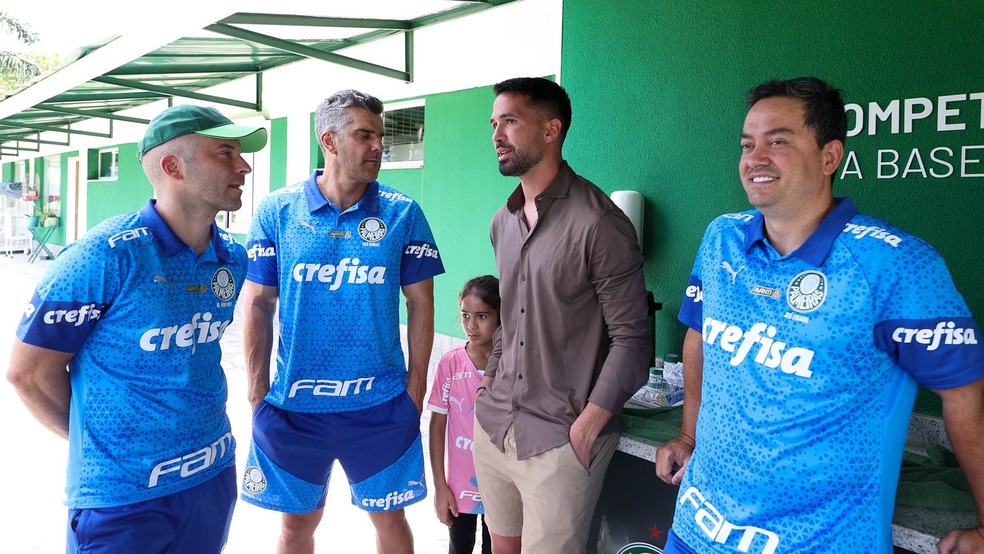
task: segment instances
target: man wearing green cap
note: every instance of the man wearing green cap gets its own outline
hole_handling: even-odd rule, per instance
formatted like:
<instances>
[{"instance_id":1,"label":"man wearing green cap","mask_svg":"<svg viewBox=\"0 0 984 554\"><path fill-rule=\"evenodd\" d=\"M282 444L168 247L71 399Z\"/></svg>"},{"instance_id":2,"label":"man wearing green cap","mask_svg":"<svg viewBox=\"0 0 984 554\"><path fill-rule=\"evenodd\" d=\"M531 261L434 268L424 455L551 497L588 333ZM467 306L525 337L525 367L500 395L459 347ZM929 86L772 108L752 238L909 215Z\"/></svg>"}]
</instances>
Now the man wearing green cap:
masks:
<instances>
[{"instance_id":1,"label":"man wearing green cap","mask_svg":"<svg viewBox=\"0 0 984 554\"><path fill-rule=\"evenodd\" d=\"M236 497L235 445L225 407L228 387L220 365L219 339L230 322L246 270L246 250L213 222L217 212L240 209L244 177L252 170L240 154L262 150L268 136L264 128L239 126L212 108L184 105L169 108L150 122L137 153L156 195L141 210L107 219L62 251L41 281L21 320L7 376L30 411L42 424L69 441L67 552L105 553L134 552L218 553L226 542Z\"/></svg>"}]
</instances>

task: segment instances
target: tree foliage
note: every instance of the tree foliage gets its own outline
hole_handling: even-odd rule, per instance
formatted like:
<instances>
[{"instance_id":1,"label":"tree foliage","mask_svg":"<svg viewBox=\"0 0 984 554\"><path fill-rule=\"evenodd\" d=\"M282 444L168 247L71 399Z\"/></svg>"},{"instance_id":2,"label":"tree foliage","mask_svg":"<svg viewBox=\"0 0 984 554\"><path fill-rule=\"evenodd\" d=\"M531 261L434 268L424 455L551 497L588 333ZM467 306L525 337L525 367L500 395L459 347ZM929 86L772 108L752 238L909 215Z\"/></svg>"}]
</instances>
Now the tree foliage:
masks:
<instances>
[{"instance_id":1,"label":"tree foliage","mask_svg":"<svg viewBox=\"0 0 984 554\"><path fill-rule=\"evenodd\" d=\"M48 54L33 52L24 53L5 50L0 50L0 93L8 92L32 78L57 65L60 57L56 54ZM32 31L29 25L10 16L4 11L0 11L0 33L10 36L20 43L27 45L35 44L38 40L38 35Z\"/></svg>"}]
</instances>

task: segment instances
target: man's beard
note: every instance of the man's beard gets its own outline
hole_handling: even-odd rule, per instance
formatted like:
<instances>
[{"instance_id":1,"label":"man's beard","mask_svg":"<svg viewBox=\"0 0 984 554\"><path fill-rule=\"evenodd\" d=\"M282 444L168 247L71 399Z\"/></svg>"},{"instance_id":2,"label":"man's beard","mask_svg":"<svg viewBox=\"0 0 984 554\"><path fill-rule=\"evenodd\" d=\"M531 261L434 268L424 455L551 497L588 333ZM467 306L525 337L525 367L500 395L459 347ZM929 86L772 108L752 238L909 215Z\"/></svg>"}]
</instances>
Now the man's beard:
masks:
<instances>
[{"instance_id":1,"label":"man's beard","mask_svg":"<svg viewBox=\"0 0 984 554\"><path fill-rule=\"evenodd\" d=\"M526 147L528 148L512 149L512 154L507 160L499 162L499 171L504 176L520 176L524 174L539 163L543 159L543 155L541 151Z\"/></svg>"}]
</instances>

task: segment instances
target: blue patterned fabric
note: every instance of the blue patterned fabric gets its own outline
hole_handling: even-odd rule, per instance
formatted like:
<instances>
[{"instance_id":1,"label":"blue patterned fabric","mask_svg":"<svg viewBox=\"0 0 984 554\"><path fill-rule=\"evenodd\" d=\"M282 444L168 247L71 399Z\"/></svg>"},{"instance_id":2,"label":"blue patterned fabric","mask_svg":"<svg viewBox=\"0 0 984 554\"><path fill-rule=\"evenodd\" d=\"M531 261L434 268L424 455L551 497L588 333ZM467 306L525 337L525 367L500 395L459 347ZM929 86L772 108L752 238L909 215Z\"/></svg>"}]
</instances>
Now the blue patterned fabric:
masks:
<instances>
[{"instance_id":1,"label":"blue patterned fabric","mask_svg":"<svg viewBox=\"0 0 984 554\"><path fill-rule=\"evenodd\" d=\"M324 507L334 461L339 463L349 481L353 505L365 511L388 511L402 509L422 500L426 495L426 486L419 414L408 394L404 392L386 403L362 410L331 413L307 413L286 411L262 402L254 413L252 439L242 482L241 493L243 500L258 506L282 512L303 514Z\"/></svg>"},{"instance_id":2,"label":"blue patterned fabric","mask_svg":"<svg viewBox=\"0 0 984 554\"><path fill-rule=\"evenodd\" d=\"M378 405L406 390L406 370L399 332L399 289L445 272L427 220L416 202L394 189L373 181L360 201L342 213L323 196L315 182L320 170L303 183L273 192L259 205L246 244L250 260L247 279L267 286L279 286L280 339L277 356L277 372L265 401L291 411L326 413L356 410Z\"/></svg>"},{"instance_id":3,"label":"blue patterned fabric","mask_svg":"<svg viewBox=\"0 0 984 554\"><path fill-rule=\"evenodd\" d=\"M709 225L701 245L679 316L680 321L703 334L703 388L697 431L697 446L680 489L673 531L695 551L759 553L892 552L891 516L904 441L918 383L931 388L953 388L984 377L978 327L953 284L942 258L926 243L875 218L860 214L849 199L842 199L803 246L790 255L780 256L763 235L763 217L756 211L721 216Z\"/></svg>"},{"instance_id":4,"label":"blue patterned fabric","mask_svg":"<svg viewBox=\"0 0 984 554\"><path fill-rule=\"evenodd\" d=\"M246 270L246 251L232 236L212 224L212 242L200 256L178 238L157 213L152 200L141 211L111 218L62 251L39 284L16 333L27 344L74 354L69 366L72 389L71 401L67 505L76 508L112 507L164 496L202 483L235 463L235 444L226 412L227 384L221 365L220 338L233 317L233 311Z\"/></svg>"}]
</instances>

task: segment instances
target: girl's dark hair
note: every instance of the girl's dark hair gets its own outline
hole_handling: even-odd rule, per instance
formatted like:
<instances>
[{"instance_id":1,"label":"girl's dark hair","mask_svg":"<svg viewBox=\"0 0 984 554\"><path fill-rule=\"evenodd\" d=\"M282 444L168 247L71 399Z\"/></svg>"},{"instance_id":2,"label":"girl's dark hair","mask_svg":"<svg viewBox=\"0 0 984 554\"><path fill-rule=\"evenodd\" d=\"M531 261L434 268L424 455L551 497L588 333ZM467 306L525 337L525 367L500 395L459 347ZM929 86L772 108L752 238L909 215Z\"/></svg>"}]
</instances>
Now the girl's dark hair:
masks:
<instances>
[{"instance_id":1,"label":"girl's dark hair","mask_svg":"<svg viewBox=\"0 0 984 554\"><path fill-rule=\"evenodd\" d=\"M501 302L499 291L499 280L495 277L491 275L485 275L473 278L466 282L459 295L459 302L467 296L471 294L478 296L483 302L499 311Z\"/></svg>"}]
</instances>

